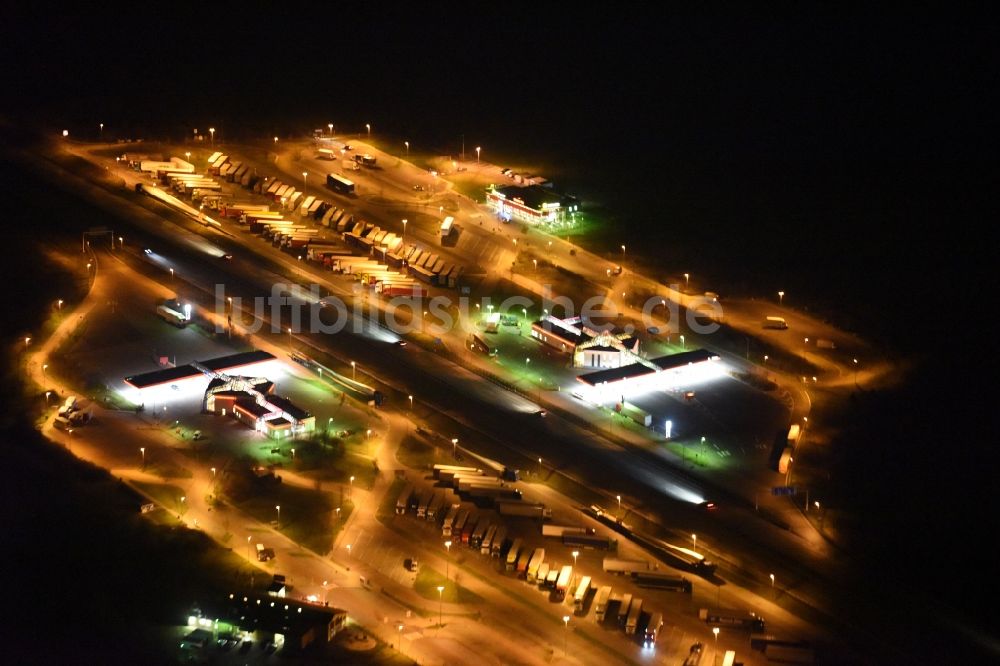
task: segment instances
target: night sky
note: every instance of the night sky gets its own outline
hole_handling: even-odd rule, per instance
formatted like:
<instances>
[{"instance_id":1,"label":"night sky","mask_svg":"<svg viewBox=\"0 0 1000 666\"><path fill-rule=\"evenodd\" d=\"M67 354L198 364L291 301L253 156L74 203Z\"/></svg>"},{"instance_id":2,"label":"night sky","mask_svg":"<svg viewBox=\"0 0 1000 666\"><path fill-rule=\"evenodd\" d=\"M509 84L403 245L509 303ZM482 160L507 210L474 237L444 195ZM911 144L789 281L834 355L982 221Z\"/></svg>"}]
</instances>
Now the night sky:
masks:
<instances>
[{"instance_id":1,"label":"night sky","mask_svg":"<svg viewBox=\"0 0 1000 666\"><path fill-rule=\"evenodd\" d=\"M903 389L865 398L850 415L846 438L856 445L837 474L858 476L854 508L871 516L861 530L872 556L889 553L900 581L959 564L942 561L935 546L989 527L978 521L998 504L990 483L997 466L994 372L995 237L997 23L984 15L854 13L827 5L689 12L617 5L594 11L573 3L559 9L535 5L417 4L387 7L372 3L231 3L105 5L68 11L50 4L7 2L0 38L5 93L0 116L85 137L104 121L107 132L136 136L176 136L212 124L228 136L305 133L330 121L357 132L369 121L378 131L442 153L457 153L462 133L471 145L563 164L584 198L594 198L616 214L616 233L673 261L737 290L800 293L819 311L836 313L879 344L916 363ZM983 588L951 582L931 585L954 605L973 608ZM983 573L996 569L982 535L959 557Z\"/></svg>"}]
</instances>

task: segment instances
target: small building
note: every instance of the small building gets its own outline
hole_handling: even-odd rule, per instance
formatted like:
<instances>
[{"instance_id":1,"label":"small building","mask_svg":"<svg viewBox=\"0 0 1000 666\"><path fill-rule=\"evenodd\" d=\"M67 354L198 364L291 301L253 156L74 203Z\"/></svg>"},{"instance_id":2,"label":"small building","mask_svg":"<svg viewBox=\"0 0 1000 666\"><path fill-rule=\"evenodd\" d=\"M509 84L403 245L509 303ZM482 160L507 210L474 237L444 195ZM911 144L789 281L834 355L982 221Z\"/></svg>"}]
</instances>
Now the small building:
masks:
<instances>
[{"instance_id":1,"label":"small building","mask_svg":"<svg viewBox=\"0 0 1000 666\"><path fill-rule=\"evenodd\" d=\"M497 216L506 221L515 220L535 224L554 224L566 222L568 217L578 209L575 198L555 192L550 188L537 185L522 186L511 185L507 186L492 186L486 191L487 205L494 210Z\"/></svg>"},{"instance_id":2,"label":"small building","mask_svg":"<svg viewBox=\"0 0 1000 666\"><path fill-rule=\"evenodd\" d=\"M347 625L348 615L346 610L324 605L300 602L281 597L233 593L224 598L212 599L192 610L188 620L189 625L201 627L211 627L220 633L252 635L258 641L271 640L278 648L293 652L301 651L313 643L326 643L332 641L336 634ZM275 581L280 585L284 585L283 581Z\"/></svg>"},{"instance_id":3,"label":"small building","mask_svg":"<svg viewBox=\"0 0 1000 666\"><path fill-rule=\"evenodd\" d=\"M533 323L531 329L531 337L561 352L573 354L573 363L575 367L616 368L636 362L639 346L638 338L630 334L596 330L583 324L581 317L562 319L547 314L543 319Z\"/></svg>"}]
</instances>

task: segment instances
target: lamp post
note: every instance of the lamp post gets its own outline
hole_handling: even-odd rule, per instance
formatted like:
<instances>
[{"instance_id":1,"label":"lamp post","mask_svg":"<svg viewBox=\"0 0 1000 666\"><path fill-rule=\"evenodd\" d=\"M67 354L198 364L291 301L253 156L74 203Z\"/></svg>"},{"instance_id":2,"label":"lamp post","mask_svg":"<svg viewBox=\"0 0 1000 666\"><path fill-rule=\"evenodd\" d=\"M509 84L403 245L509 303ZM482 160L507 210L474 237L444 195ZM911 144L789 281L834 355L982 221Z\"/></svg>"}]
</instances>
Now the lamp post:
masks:
<instances>
[{"instance_id":1,"label":"lamp post","mask_svg":"<svg viewBox=\"0 0 1000 666\"><path fill-rule=\"evenodd\" d=\"M348 556L350 559L352 546L351 544L346 544L346 548L348 552Z\"/></svg>"},{"instance_id":2,"label":"lamp post","mask_svg":"<svg viewBox=\"0 0 1000 666\"><path fill-rule=\"evenodd\" d=\"M273 141L276 145L278 141L279 140L277 136L275 136L273 137Z\"/></svg>"},{"instance_id":3,"label":"lamp post","mask_svg":"<svg viewBox=\"0 0 1000 666\"><path fill-rule=\"evenodd\" d=\"M565 631L564 636L564 656L568 655L568 623L571 617L565 614L562 619L563 619Z\"/></svg>"},{"instance_id":4,"label":"lamp post","mask_svg":"<svg viewBox=\"0 0 1000 666\"><path fill-rule=\"evenodd\" d=\"M398 633L398 649L401 654L402 654L401 643L401 639L402 631L404 626L401 622L397 627Z\"/></svg>"},{"instance_id":5,"label":"lamp post","mask_svg":"<svg viewBox=\"0 0 1000 666\"><path fill-rule=\"evenodd\" d=\"M718 636L720 631L719 627L713 627L712 632L715 638L715 645L713 657L713 665L717 660L717 656Z\"/></svg>"},{"instance_id":6,"label":"lamp post","mask_svg":"<svg viewBox=\"0 0 1000 666\"><path fill-rule=\"evenodd\" d=\"M457 458L457 447L458 439L454 437L451 441L453 445L453 458Z\"/></svg>"},{"instance_id":7,"label":"lamp post","mask_svg":"<svg viewBox=\"0 0 1000 666\"><path fill-rule=\"evenodd\" d=\"M857 377L858 365L858 360L857 358L853 358L854 374L854 380L855 386L857 389L858 385Z\"/></svg>"},{"instance_id":8,"label":"lamp post","mask_svg":"<svg viewBox=\"0 0 1000 666\"><path fill-rule=\"evenodd\" d=\"M371 125L368 123L365 124L366 128L369 141L370 140L371 132Z\"/></svg>"},{"instance_id":9,"label":"lamp post","mask_svg":"<svg viewBox=\"0 0 1000 666\"><path fill-rule=\"evenodd\" d=\"M618 503L618 511L619 517L620 519L621 511L621 496L616 494L616 498Z\"/></svg>"},{"instance_id":10,"label":"lamp post","mask_svg":"<svg viewBox=\"0 0 1000 666\"><path fill-rule=\"evenodd\" d=\"M27 336L24 338L25 348L27 348L28 347L31 341L31 337Z\"/></svg>"},{"instance_id":11,"label":"lamp post","mask_svg":"<svg viewBox=\"0 0 1000 666\"><path fill-rule=\"evenodd\" d=\"M538 472L540 478L542 475L542 459L540 456L538 459L538 466L539 464Z\"/></svg>"},{"instance_id":12,"label":"lamp post","mask_svg":"<svg viewBox=\"0 0 1000 666\"><path fill-rule=\"evenodd\" d=\"M686 349L685 340L685 336L682 334L679 336L682 347L682 349Z\"/></svg>"},{"instance_id":13,"label":"lamp post","mask_svg":"<svg viewBox=\"0 0 1000 666\"><path fill-rule=\"evenodd\" d=\"M696 554L697 550L697 536L696 534L692 534L693 548L693 549Z\"/></svg>"},{"instance_id":14,"label":"lamp post","mask_svg":"<svg viewBox=\"0 0 1000 666\"><path fill-rule=\"evenodd\" d=\"M785 293L784 291L778 291L779 300L779 304L780 306L783 302L783 297Z\"/></svg>"},{"instance_id":15,"label":"lamp post","mask_svg":"<svg viewBox=\"0 0 1000 666\"><path fill-rule=\"evenodd\" d=\"M251 547L252 535L248 535L247 538L247 545L248 561L251 560Z\"/></svg>"},{"instance_id":16,"label":"lamp post","mask_svg":"<svg viewBox=\"0 0 1000 666\"><path fill-rule=\"evenodd\" d=\"M689 288L689 279L690 275L691 274L687 273L682 274L684 275L686 282L686 289Z\"/></svg>"},{"instance_id":17,"label":"lamp post","mask_svg":"<svg viewBox=\"0 0 1000 666\"><path fill-rule=\"evenodd\" d=\"M302 172L304 184L303 195L304 196L308 195L307 194L307 178L308 172L304 171Z\"/></svg>"},{"instance_id":18,"label":"lamp post","mask_svg":"<svg viewBox=\"0 0 1000 666\"><path fill-rule=\"evenodd\" d=\"M579 553L580 552L575 550L571 553L573 557L574 561L574 568L575 568L577 564L577 560Z\"/></svg>"},{"instance_id":19,"label":"lamp post","mask_svg":"<svg viewBox=\"0 0 1000 666\"><path fill-rule=\"evenodd\" d=\"M47 364L43 364L42 368L43 372L43 376L46 376L47 378L47 369L48 365Z\"/></svg>"},{"instance_id":20,"label":"lamp post","mask_svg":"<svg viewBox=\"0 0 1000 666\"><path fill-rule=\"evenodd\" d=\"M451 539L444 542L446 549L447 556L446 557L446 582L449 578L450 553L450 547L452 543Z\"/></svg>"},{"instance_id":21,"label":"lamp post","mask_svg":"<svg viewBox=\"0 0 1000 666\"><path fill-rule=\"evenodd\" d=\"M210 128L209 130L211 137L211 144L214 148L214 140L215 128Z\"/></svg>"},{"instance_id":22,"label":"lamp post","mask_svg":"<svg viewBox=\"0 0 1000 666\"><path fill-rule=\"evenodd\" d=\"M349 496L352 501L353 501L353 481L355 480L355 476L351 475L349 479Z\"/></svg>"},{"instance_id":23,"label":"lamp post","mask_svg":"<svg viewBox=\"0 0 1000 666\"><path fill-rule=\"evenodd\" d=\"M480 159L481 147L477 146L475 150L476 150L477 156L477 167L480 163Z\"/></svg>"},{"instance_id":24,"label":"lamp post","mask_svg":"<svg viewBox=\"0 0 1000 666\"><path fill-rule=\"evenodd\" d=\"M173 282L174 274L174 270L173 268L169 268L169 271L171 275L171 279Z\"/></svg>"},{"instance_id":25,"label":"lamp post","mask_svg":"<svg viewBox=\"0 0 1000 666\"><path fill-rule=\"evenodd\" d=\"M772 572L769 576L772 590L774 588L775 582L775 576Z\"/></svg>"},{"instance_id":26,"label":"lamp post","mask_svg":"<svg viewBox=\"0 0 1000 666\"><path fill-rule=\"evenodd\" d=\"M625 245L621 245L621 249L624 257L626 253L626 247Z\"/></svg>"},{"instance_id":27,"label":"lamp post","mask_svg":"<svg viewBox=\"0 0 1000 666\"><path fill-rule=\"evenodd\" d=\"M408 141L404 141L404 143L406 150L406 154L408 158L409 152L409 143Z\"/></svg>"},{"instance_id":28,"label":"lamp post","mask_svg":"<svg viewBox=\"0 0 1000 666\"><path fill-rule=\"evenodd\" d=\"M145 466L145 447L140 447L141 457L141 462L143 469Z\"/></svg>"},{"instance_id":29,"label":"lamp post","mask_svg":"<svg viewBox=\"0 0 1000 666\"><path fill-rule=\"evenodd\" d=\"M351 361L352 373L352 379L356 380L356 363L353 361Z\"/></svg>"},{"instance_id":30,"label":"lamp post","mask_svg":"<svg viewBox=\"0 0 1000 666\"><path fill-rule=\"evenodd\" d=\"M403 231L403 233L401 237L401 243L406 241L405 240L405 235L406 227L408 220L406 219L402 219Z\"/></svg>"},{"instance_id":31,"label":"lamp post","mask_svg":"<svg viewBox=\"0 0 1000 666\"><path fill-rule=\"evenodd\" d=\"M333 125L332 123L328 123L328 127L329 133L332 137L333 131Z\"/></svg>"},{"instance_id":32,"label":"lamp post","mask_svg":"<svg viewBox=\"0 0 1000 666\"><path fill-rule=\"evenodd\" d=\"M275 507L277 514L277 520L276 522L280 523L280 505L275 505Z\"/></svg>"},{"instance_id":33,"label":"lamp post","mask_svg":"<svg viewBox=\"0 0 1000 666\"><path fill-rule=\"evenodd\" d=\"M102 141L103 137L103 131L104 123L99 123L99 137Z\"/></svg>"},{"instance_id":34,"label":"lamp post","mask_svg":"<svg viewBox=\"0 0 1000 666\"><path fill-rule=\"evenodd\" d=\"M439 627L443 626L443 609L442 611L443 603L443 594L444 586L437 586L437 590L439 593Z\"/></svg>"}]
</instances>

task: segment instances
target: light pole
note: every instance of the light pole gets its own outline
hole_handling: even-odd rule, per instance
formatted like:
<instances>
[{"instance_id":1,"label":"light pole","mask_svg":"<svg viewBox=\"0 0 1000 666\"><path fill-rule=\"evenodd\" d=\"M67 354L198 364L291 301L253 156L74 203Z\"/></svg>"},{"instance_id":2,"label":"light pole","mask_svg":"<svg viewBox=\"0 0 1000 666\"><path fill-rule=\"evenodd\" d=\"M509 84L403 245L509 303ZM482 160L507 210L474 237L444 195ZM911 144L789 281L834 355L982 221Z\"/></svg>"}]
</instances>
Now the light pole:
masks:
<instances>
[{"instance_id":1,"label":"light pole","mask_svg":"<svg viewBox=\"0 0 1000 666\"><path fill-rule=\"evenodd\" d=\"M619 519L621 515L621 496L616 494L616 498L618 503L618 509Z\"/></svg>"},{"instance_id":2,"label":"light pole","mask_svg":"<svg viewBox=\"0 0 1000 666\"><path fill-rule=\"evenodd\" d=\"M277 520L276 522L280 523L280 505L275 505L275 507L277 514Z\"/></svg>"},{"instance_id":3,"label":"light pole","mask_svg":"<svg viewBox=\"0 0 1000 666\"><path fill-rule=\"evenodd\" d=\"M349 496L352 501L353 501L353 482L355 478L355 476L351 475L349 481Z\"/></svg>"},{"instance_id":4,"label":"light pole","mask_svg":"<svg viewBox=\"0 0 1000 666\"><path fill-rule=\"evenodd\" d=\"M295 459L295 448L291 448L291 458L293 462Z\"/></svg>"},{"instance_id":5,"label":"light pole","mask_svg":"<svg viewBox=\"0 0 1000 666\"><path fill-rule=\"evenodd\" d=\"M408 158L409 152L409 143L408 141L404 141L405 146L406 150L406 155Z\"/></svg>"},{"instance_id":6,"label":"light pole","mask_svg":"<svg viewBox=\"0 0 1000 666\"><path fill-rule=\"evenodd\" d=\"M401 237L401 243L405 242L405 235L406 227L408 220L406 219L402 219L403 231L403 233Z\"/></svg>"},{"instance_id":7,"label":"light pole","mask_svg":"<svg viewBox=\"0 0 1000 666\"><path fill-rule=\"evenodd\" d=\"M571 553L573 557L574 561L574 568L575 568L577 564L577 560L579 553L580 552L575 550Z\"/></svg>"},{"instance_id":8,"label":"light pole","mask_svg":"<svg viewBox=\"0 0 1000 666\"><path fill-rule=\"evenodd\" d=\"M304 183L303 196L307 196L307 178L308 172L304 171L303 173L302 171L303 179Z\"/></svg>"},{"instance_id":9,"label":"light pole","mask_svg":"<svg viewBox=\"0 0 1000 666\"><path fill-rule=\"evenodd\" d=\"M685 336L682 334L679 336L682 347L682 349L686 349L685 340Z\"/></svg>"},{"instance_id":10,"label":"light pole","mask_svg":"<svg viewBox=\"0 0 1000 666\"><path fill-rule=\"evenodd\" d=\"M780 306L783 302L783 297L785 293L784 291L778 291L779 300L779 304Z\"/></svg>"},{"instance_id":11,"label":"light pole","mask_svg":"<svg viewBox=\"0 0 1000 666\"><path fill-rule=\"evenodd\" d=\"M626 247L625 245L621 245L621 249L623 254L623 258L625 257L626 251Z\"/></svg>"},{"instance_id":12,"label":"light pole","mask_svg":"<svg viewBox=\"0 0 1000 666\"><path fill-rule=\"evenodd\" d=\"M564 636L564 656L568 655L568 623L570 619L570 616L566 615L561 619L563 619L565 631Z\"/></svg>"},{"instance_id":13,"label":"light pole","mask_svg":"<svg viewBox=\"0 0 1000 666\"><path fill-rule=\"evenodd\" d=\"M693 549L696 554L697 550L697 536L696 534L692 534L693 548Z\"/></svg>"},{"instance_id":14,"label":"light pole","mask_svg":"<svg viewBox=\"0 0 1000 666\"><path fill-rule=\"evenodd\" d=\"M450 547L452 544L452 540L448 540L444 542L446 549L446 582L449 578L450 553Z\"/></svg>"},{"instance_id":15,"label":"light pole","mask_svg":"<svg viewBox=\"0 0 1000 666\"><path fill-rule=\"evenodd\" d=\"M687 273L682 274L684 275L686 282L686 289L689 288L689 279L690 275L691 274Z\"/></svg>"},{"instance_id":16,"label":"light pole","mask_svg":"<svg viewBox=\"0 0 1000 666\"><path fill-rule=\"evenodd\" d=\"M539 464L538 472L540 478L542 475L542 459L540 456L538 459L538 466Z\"/></svg>"},{"instance_id":17,"label":"light pole","mask_svg":"<svg viewBox=\"0 0 1000 666\"><path fill-rule=\"evenodd\" d=\"M718 636L720 631L719 627L713 627L712 631L715 638L715 645L713 657L713 665L717 660L717 656Z\"/></svg>"},{"instance_id":18,"label":"light pole","mask_svg":"<svg viewBox=\"0 0 1000 666\"><path fill-rule=\"evenodd\" d=\"M100 128L99 137L102 141L103 139L103 131L104 123L99 123L99 130Z\"/></svg>"},{"instance_id":19,"label":"light pole","mask_svg":"<svg viewBox=\"0 0 1000 666\"><path fill-rule=\"evenodd\" d=\"M28 347L31 341L31 337L26 336L24 339L25 347L26 348Z\"/></svg>"},{"instance_id":20,"label":"light pole","mask_svg":"<svg viewBox=\"0 0 1000 666\"><path fill-rule=\"evenodd\" d=\"M853 358L854 374L854 380L855 386L857 389L858 385L857 377L858 367L858 360L857 358Z\"/></svg>"},{"instance_id":21,"label":"light pole","mask_svg":"<svg viewBox=\"0 0 1000 666\"><path fill-rule=\"evenodd\" d=\"M174 275L174 270L173 268L169 268L169 271L171 275L171 281L173 281Z\"/></svg>"},{"instance_id":22,"label":"light pole","mask_svg":"<svg viewBox=\"0 0 1000 666\"><path fill-rule=\"evenodd\" d=\"M247 543L248 561L252 560L251 559L251 547L252 535L248 535L247 538Z\"/></svg>"},{"instance_id":23,"label":"light pole","mask_svg":"<svg viewBox=\"0 0 1000 666\"><path fill-rule=\"evenodd\" d=\"M413 408L413 395L408 395L408 398L410 406L410 409L412 412Z\"/></svg>"},{"instance_id":24,"label":"light pole","mask_svg":"<svg viewBox=\"0 0 1000 666\"><path fill-rule=\"evenodd\" d=\"M443 594L444 586L437 586L437 590L439 593L439 627L443 626Z\"/></svg>"},{"instance_id":25,"label":"light pole","mask_svg":"<svg viewBox=\"0 0 1000 666\"><path fill-rule=\"evenodd\" d=\"M356 380L356 363L353 361L351 361L352 373L352 380Z\"/></svg>"},{"instance_id":26,"label":"light pole","mask_svg":"<svg viewBox=\"0 0 1000 666\"><path fill-rule=\"evenodd\" d=\"M43 364L42 368L43 372L43 376L47 377L47 369L48 365L47 364Z\"/></svg>"},{"instance_id":27,"label":"light pole","mask_svg":"<svg viewBox=\"0 0 1000 666\"><path fill-rule=\"evenodd\" d=\"M141 462L143 469L145 466L145 447L140 447L141 457Z\"/></svg>"},{"instance_id":28,"label":"light pole","mask_svg":"<svg viewBox=\"0 0 1000 666\"><path fill-rule=\"evenodd\" d=\"M289 335L289 343L291 346L293 341L292 338L292 328L288 327L290 328L287 328L287 331Z\"/></svg>"},{"instance_id":29,"label":"light pole","mask_svg":"<svg viewBox=\"0 0 1000 666\"><path fill-rule=\"evenodd\" d=\"M214 148L214 140L215 128L210 128L209 130L211 137L211 144Z\"/></svg>"},{"instance_id":30,"label":"light pole","mask_svg":"<svg viewBox=\"0 0 1000 666\"><path fill-rule=\"evenodd\" d=\"M213 483L215 480L217 471L215 467L211 467L210 469L212 476Z\"/></svg>"},{"instance_id":31,"label":"light pole","mask_svg":"<svg viewBox=\"0 0 1000 666\"><path fill-rule=\"evenodd\" d=\"M481 147L477 146L475 150L476 150L477 156L477 167L480 163L480 159Z\"/></svg>"},{"instance_id":32,"label":"light pole","mask_svg":"<svg viewBox=\"0 0 1000 666\"><path fill-rule=\"evenodd\" d=\"M457 447L458 439L456 438L451 439L453 446L453 458L457 458Z\"/></svg>"},{"instance_id":33,"label":"light pole","mask_svg":"<svg viewBox=\"0 0 1000 666\"><path fill-rule=\"evenodd\" d=\"M402 631L404 626L401 622L397 627L399 639L398 637L398 649L401 654L402 654L401 643L401 639Z\"/></svg>"},{"instance_id":34,"label":"light pole","mask_svg":"<svg viewBox=\"0 0 1000 666\"><path fill-rule=\"evenodd\" d=\"M366 128L369 141L370 140L371 132L371 125L368 123L365 124Z\"/></svg>"},{"instance_id":35,"label":"light pole","mask_svg":"<svg viewBox=\"0 0 1000 666\"><path fill-rule=\"evenodd\" d=\"M346 544L346 548L348 552L348 556L350 559L352 546L351 544Z\"/></svg>"},{"instance_id":36,"label":"light pole","mask_svg":"<svg viewBox=\"0 0 1000 666\"><path fill-rule=\"evenodd\" d=\"M332 123L328 123L328 127L329 133L332 137L333 131L333 125Z\"/></svg>"}]
</instances>

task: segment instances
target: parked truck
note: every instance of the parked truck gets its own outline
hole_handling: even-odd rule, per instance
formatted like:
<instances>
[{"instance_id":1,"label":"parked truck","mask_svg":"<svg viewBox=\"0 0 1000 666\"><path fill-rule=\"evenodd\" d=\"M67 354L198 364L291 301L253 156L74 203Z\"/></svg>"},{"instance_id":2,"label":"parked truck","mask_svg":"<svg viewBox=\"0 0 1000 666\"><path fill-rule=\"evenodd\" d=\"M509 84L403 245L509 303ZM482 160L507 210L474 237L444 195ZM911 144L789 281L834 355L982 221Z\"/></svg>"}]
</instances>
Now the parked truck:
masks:
<instances>
[{"instance_id":1,"label":"parked truck","mask_svg":"<svg viewBox=\"0 0 1000 666\"><path fill-rule=\"evenodd\" d=\"M397 500L396 507L396 514L405 514L409 504L410 498L414 489L413 483L406 483Z\"/></svg>"},{"instance_id":2,"label":"parked truck","mask_svg":"<svg viewBox=\"0 0 1000 666\"><path fill-rule=\"evenodd\" d=\"M580 533L568 533L562 535L562 541L565 546L573 548L582 548L612 551L617 550L617 540L613 538L599 535Z\"/></svg>"},{"instance_id":3,"label":"parked truck","mask_svg":"<svg viewBox=\"0 0 1000 666\"><path fill-rule=\"evenodd\" d=\"M498 531L498 526L492 523L487 530L480 544L480 553L483 555L487 555L491 553L492 542Z\"/></svg>"},{"instance_id":4,"label":"parked truck","mask_svg":"<svg viewBox=\"0 0 1000 666\"><path fill-rule=\"evenodd\" d=\"M490 553L491 557L499 557L507 540L507 528L503 526L499 526L493 538L490 548Z\"/></svg>"},{"instance_id":5,"label":"parked truck","mask_svg":"<svg viewBox=\"0 0 1000 666\"><path fill-rule=\"evenodd\" d=\"M630 612L630 608L633 601L633 595L630 593L626 593L622 596L617 613L617 621L620 626L624 626L627 618Z\"/></svg>"},{"instance_id":6,"label":"parked truck","mask_svg":"<svg viewBox=\"0 0 1000 666\"><path fill-rule=\"evenodd\" d=\"M429 521L434 521L440 519L440 515L445 503L445 498L443 493L435 493L433 498L427 508L425 518Z\"/></svg>"},{"instance_id":7,"label":"parked truck","mask_svg":"<svg viewBox=\"0 0 1000 666\"><path fill-rule=\"evenodd\" d=\"M680 576L675 576L670 574L651 571L638 571L631 574L633 581L640 587L663 589L688 593L692 593L692 584L687 578Z\"/></svg>"},{"instance_id":8,"label":"parked truck","mask_svg":"<svg viewBox=\"0 0 1000 666\"><path fill-rule=\"evenodd\" d=\"M576 587L573 598L574 611L578 614L583 612L587 596L591 589L591 582L592 580L590 576L584 576L579 582Z\"/></svg>"},{"instance_id":9,"label":"parked truck","mask_svg":"<svg viewBox=\"0 0 1000 666\"><path fill-rule=\"evenodd\" d=\"M517 559L520 552L523 541L521 538L515 538L507 552L505 569L509 572L514 570Z\"/></svg>"},{"instance_id":10,"label":"parked truck","mask_svg":"<svg viewBox=\"0 0 1000 666\"><path fill-rule=\"evenodd\" d=\"M525 503L518 501L501 501L497 503L497 510L502 515L515 516L544 519L551 518L552 512L541 503Z\"/></svg>"},{"instance_id":11,"label":"parked truck","mask_svg":"<svg viewBox=\"0 0 1000 666\"><path fill-rule=\"evenodd\" d=\"M642 612L643 600L640 598L633 599L626 619L625 632L628 635L634 635Z\"/></svg>"},{"instance_id":12,"label":"parked truck","mask_svg":"<svg viewBox=\"0 0 1000 666\"><path fill-rule=\"evenodd\" d=\"M573 568L572 566L566 565L561 568L556 584L555 589L556 598L560 599L565 598L571 581Z\"/></svg>"},{"instance_id":13,"label":"parked truck","mask_svg":"<svg viewBox=\"0 0 1000 666\"><path fill-rule=\"evenodd\" d=\"M564 534L585 534L586 532L585 528L578 526L555 525L543 524L541 528L542 536L562 538Z\"/></svg>"},{"instance_id":14,"label":"parked truck","mask_svg":"<svg viewBox=\"0 0 1000 666\"><path fill-rule=\"evenodd\" d=\"M619 574L629 574L640 571L648 571L650 568L649 562L645 560L631 560L625 559L603 558L603 568L605 572Z\"/></svg>"},{"instance_id":15,"label":"parked truck","mask_svg":"<svg viewBox=\"0 0 1000 666\"><path fill-rule=\"evenodd\" d=\"M600 623L604 621L608 605L611 599L612 587L610 586L601 586L598 591L595 600L595 617L597 622Z\"/></svg>"},{"instance_id":16,"label":"parked truck","mask_svg":"<svg viewBox=\"0 0 1000 666\"><path fill-rule=\"evenodd\" d=\"M653 612L650 616L645 628L643 642L643 646L647 648L653 647L656 641L658 633L661 628L663 623L662 614L659 612Z\"/></svg>"},{"instance_id":17,"label":"parked truck","mask_svg":"<svg viewBox=\"0 0 1000 666\"><path fill-rule=\"evenodd\" d=\"M452 527L457 517L460 507L458 504L452 504L449 508L442 524L442 536L447 537L451 535Z\"/></svg>"},{"instance_id":18,"label":"parked truck","mask_svg":"<svg viewBox=\"0 0 1000 666\"><path fill-rule=\"evenodd\" d=\"M528 563L526 570L526 579L528 583L534 583L537 581L538 569L544 561L545 556L545 552L544 548L535 548Z\"/></svg>"}]
</instances>

